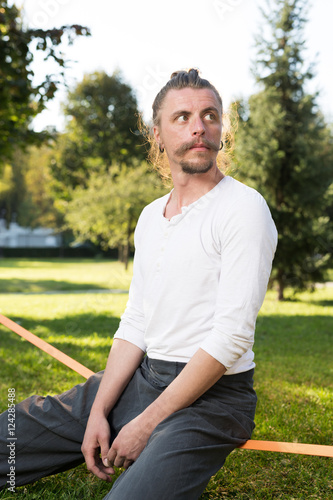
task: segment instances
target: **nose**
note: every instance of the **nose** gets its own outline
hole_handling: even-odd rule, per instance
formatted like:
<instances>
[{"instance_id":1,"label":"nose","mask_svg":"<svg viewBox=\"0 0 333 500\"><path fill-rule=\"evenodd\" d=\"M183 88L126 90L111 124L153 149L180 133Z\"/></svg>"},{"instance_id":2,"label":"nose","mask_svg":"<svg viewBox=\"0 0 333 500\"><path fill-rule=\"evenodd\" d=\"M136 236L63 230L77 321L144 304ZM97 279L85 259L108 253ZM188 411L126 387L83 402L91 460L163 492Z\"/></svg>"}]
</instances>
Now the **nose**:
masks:
<instances>
[{"instance_id":1,"label":"nose","mask_svg":"<svg viewBox=\"0 0 333 500\"><path fill-rule=\"evenodd\" d=\"M204 135L205 131L205 127L202 119L200 118L202 117L195 117L193 123L192 135L197 136L199 136Z\"/></svg>"}]
</instances>

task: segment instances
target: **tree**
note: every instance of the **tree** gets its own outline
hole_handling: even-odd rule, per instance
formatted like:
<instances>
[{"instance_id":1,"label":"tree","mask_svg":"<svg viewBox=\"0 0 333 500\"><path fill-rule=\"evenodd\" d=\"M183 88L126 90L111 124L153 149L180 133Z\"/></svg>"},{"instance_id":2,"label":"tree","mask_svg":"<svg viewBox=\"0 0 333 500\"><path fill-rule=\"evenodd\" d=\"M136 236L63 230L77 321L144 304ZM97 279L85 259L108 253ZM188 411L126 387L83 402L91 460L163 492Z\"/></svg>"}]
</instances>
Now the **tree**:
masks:
<instances>
[{"instance_id":1,"label":"tree","mask_svg":"<svg viewBox=\"0 0 333 500\"><path fill-rule=\"evenodd\" d=\"M23 154L21 150L16 150L11 161L4 164L2 169L0 172L0 216L6 220L7 226L17 216L20 203L25 193L25 187L24 172L21 166L23 162Z\"/></svg>"},{"instance_id":2,"label":"tree","mask_svg":"<svg viewBox=\"0 0 333 500\"><path fill-rule=\"evenodd\" d=\"M10 158L17 147L42 140L46 135L34 132L29 126L33 118L45 108L47 102L54 97L61 79L63 78L66 61L60 50L61 42L67 37L69 43L72 43L77 35L89 35L88 29L79 25L65 26L48 30L36 29L30 29L24 26L21 18L19 9L6 0L0 0L0 128L1 132L0 139L0 168ZM59 76L47 74L42 82L35 84L33 80L34 75L32 65L36 51L41 51L45 56L45 60L54 60L60 69Z\"/></svg>"},{"instance_id":3,"label":"tree","mask_svg":"<svg viewBox=\"0 0 333 500\"><path fill-rule=\"evenodd\" d=\"M41 146L30 146L24 151L17 149L12 154L12 159L5 164L0 175L0 208L1 214L8 224L14 219L21 225L25 227L36 227L40 226L57 228L62 224L59 211L55 205L55 197L53 191L53 181L50 170L50 160L53 150L51 144L46 143Z\"/></svg>"},{"instance_id":4,"label":"tree","mask_svg":"<svg viewBox=\"0 0 333 500\"><path fill-rule=\"evenodd\" d=\"M54 142L46 143L39 147L35 146L30 146L28 150L24 155L25 165L24 177L25 191L24 195L20 197L20 203L18 207L18 215L17 220L22 226L29 227L45 227L59 229L63 223L63 219L59 211L56 206L56 201L54 191L54 182L51 174L50 165L50 160L53 154Z\"/></svg>"},{"instance_id":5,"label":"tree","mask_svg":"<svg viewBox=\"0 0 333 500\"><path fill-rule=\"evenodd\" d=\"M13 169L11 164L5 164L2 170L0 180L0 217L6 219L7 223L12 219L13 207L15 201L14 178L15 178ZM22 181L21 176L16 178L17 185L18 183L19 185Z\"/></svg>"},{"instance_id":6,"label":"tree","mask_svg":"<svg viewBox=\"0 0 333 500\"><path fill-rule=\"evenodd\" d=\"M77 241L83 242L89 240L105 249L118 247L121 252L121 259L127 266L130 248L133 247L133 235L137 220L144 206L167 192L158 175L154 172L149 171L146 162L137 162L135 166L129 167L112 165L110 171L101 175L93 174L89 179L87 188L79 187L75 189L71 200L66 206L66 212L65 219L69 228L73 231Z\"/></svg>"},{"instance_id":7,"label":"tree","mask_svg":"<svg viewBox=\"0 0 333 500\"><path fill-rule=\"evenodd\" d=\"M239 125L236 141L236 160L239 166L239 177L260 191L268 202L279 233L279 241L273 269L273 278L278 282L278 299L283 300L286 286L291 286L296 289L303 289L308 285L323 279L323 273L328 262L332 246L329 236L332 232L326 210L329 190L333 175L332 135L316 105L316 95L309 95L306 91L306 85L313 75L311 68L306 68L303 53L306 0L275 0L268 4L268 11L263 13L267 23L265 30L257 39L258 54L254 72L261 91L249 98L248 103L238 102Z\"/></svg>"},{"instance_id":8,"label":"tree","mask_svg":"<svg viewBox=\"0 0 333 500\"><path fill-rule=\"evenodd\" d=\"M120 259L127 265L130 250L133 245L133 235L137 220L144 206L166 191L156 173L149 172L147 164L144 160L146 149L143 144L142 134L139 130L137 102L131 87L124 82L120 73L116 72L110 76L103 72L97 72L86 76L69 94L64 109L68 119L66 130L58 139L58 148L52 162L52 168L58 199L57 206L61 209L66 221L66 229L72 230L77 242L91 241L104 249L118 248Z\"/></svg>"},{"instance_id":9,"label":"tree","mask_svg":"<svg viewBox=\"0 0 333 500\"><path fill-rule=\"evenodd\" d=\"M145 153L138 127L138 113L137 102L131 87L122 81L121 73L117 72L110 76L103 72L96 72L86 76L68 95L64 110L68 120L66 132L59 139L59 152L55 157L53 165L53 172L55 177L63 187L65 198L69 187L86 186L90 173L98 168L100 173L105 174L113 164L124 163L128 166L138 160L143 160Z\"/></svg>"}]
</instances>

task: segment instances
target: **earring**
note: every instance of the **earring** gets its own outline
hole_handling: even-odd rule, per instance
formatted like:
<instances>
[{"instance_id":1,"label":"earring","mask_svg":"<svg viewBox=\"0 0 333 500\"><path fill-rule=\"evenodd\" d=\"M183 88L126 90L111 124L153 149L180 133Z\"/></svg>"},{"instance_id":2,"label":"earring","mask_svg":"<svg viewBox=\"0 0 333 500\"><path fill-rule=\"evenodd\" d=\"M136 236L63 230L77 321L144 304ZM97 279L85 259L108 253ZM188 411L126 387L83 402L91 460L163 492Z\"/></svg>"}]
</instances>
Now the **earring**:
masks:
<instances>
[{"instance_id":1,"label":"earring","mask_svg":"<svg viewBox=\"0 0 333 500\"><path fill-rule=\"evenodd\" d=\"M223 146L223 142L222 140L220 146L219 150L222 150Z\"/></svg>"},{"instance_id":2,"label":"earring","mask_svg":"<svg viewBox=\"0 0 333 500\"><path fill-rule=\"evenodd\" d=\"M159 145L159 149L160 153L163 153L164 152L164 148L160 148L162 147Z\"/></svg>"}]
</instances>

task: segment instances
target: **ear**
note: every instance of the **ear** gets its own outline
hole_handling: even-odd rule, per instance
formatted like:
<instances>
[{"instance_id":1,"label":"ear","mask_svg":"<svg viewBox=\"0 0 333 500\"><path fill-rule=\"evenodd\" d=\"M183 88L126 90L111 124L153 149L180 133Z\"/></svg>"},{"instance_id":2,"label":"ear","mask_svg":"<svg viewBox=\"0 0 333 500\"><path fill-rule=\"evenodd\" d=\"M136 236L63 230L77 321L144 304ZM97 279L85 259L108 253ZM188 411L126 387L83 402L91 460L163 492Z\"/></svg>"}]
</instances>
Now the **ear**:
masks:
<instances>
[{"instance_id":1,"label":"ear","mask_svg":"<svg viewBox=\"0 0 333 500\"><path fill-rule=\"evenodd\" d=\"M154 126L153 128L153 132L154 134L155 140L159 146L163 148L163 146L160 131L158 126Z\"/></svg>"}]
</instances>

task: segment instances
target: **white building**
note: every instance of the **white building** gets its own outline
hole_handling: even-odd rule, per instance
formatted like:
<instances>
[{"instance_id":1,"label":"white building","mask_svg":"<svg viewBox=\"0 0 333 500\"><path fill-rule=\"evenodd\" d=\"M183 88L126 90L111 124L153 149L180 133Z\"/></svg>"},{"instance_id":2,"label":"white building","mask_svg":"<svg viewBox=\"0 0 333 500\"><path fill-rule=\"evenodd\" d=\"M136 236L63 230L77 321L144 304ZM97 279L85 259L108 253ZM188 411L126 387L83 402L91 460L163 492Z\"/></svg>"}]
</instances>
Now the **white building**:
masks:
<instances>
[{"instance_id":1,"label":"white building","mask_svg":"<svg viewBox=\"0 0 333 500\"><path fill-rule=\"evenodd\" d=\"M5 219L0 219L0 248L55 248L61 246L61 236L54 233L54 230L46 228L38 228L32 229L19 226L16 222L11 222L9 228L6 227Z\"/></svg>"}]
</instances>

